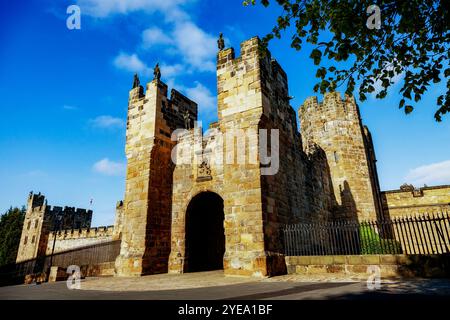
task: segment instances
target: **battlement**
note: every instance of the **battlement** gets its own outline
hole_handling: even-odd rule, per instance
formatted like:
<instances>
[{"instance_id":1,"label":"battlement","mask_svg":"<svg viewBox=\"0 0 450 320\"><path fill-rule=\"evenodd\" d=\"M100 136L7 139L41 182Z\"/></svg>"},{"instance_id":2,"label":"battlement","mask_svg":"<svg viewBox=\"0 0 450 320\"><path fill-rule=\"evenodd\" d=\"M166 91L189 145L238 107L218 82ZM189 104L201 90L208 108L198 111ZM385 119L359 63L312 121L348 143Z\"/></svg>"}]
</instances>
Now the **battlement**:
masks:
<instances>
[{"instance_id":1,"label":"battlement","mask_svg":"<svg viewBox=\"0 0 450 320\"><path fill-rule=\"evenodd\" d=\"M197 119L198 109L197 103L193 101L175 89L170 89L170 99L168 95L168 86L160 80L155 79L147 83L145 94L142 86L131 89L130 94L128 112L127 128L130 129L130 124L134 124L148 122L150 131L155 135L158 135L166 139L170 140L171 131L180 128L185 128L187 120L185 115L188 114L188 119L191 128ZM158 122L158 120L163 120L163 122ZM167 127L166 129L161 127Z\"/></svg>"},{"instance_id":2,"label":"battlement","mask_svg":"<svg viewBox=\"0 0 450 320\"><path fill-rule=\"evenodd\" d=\"M219 51L217 58L217 76L219 121L224 118L230 116L230 120L250 110L255 118L265 114L266 120L262 126L269 128L283 129L292 141L297 138L298 134L295 110L290 105L291 96L289 96L287 74L276 60L272 58L269 50L263 48L259 37L254 37L240 44L240 57L235 57L234 48L229 48Z\"/></svg>"},{"instance_id":3,"label":"battlement","mask_svg":"<svg viewBox=\"0 0 450 320\"><path fill-rule=\"evenodd\" d=\"M28 206L26 213L18 252L16 261L22 261L38 257L45 254L48 249L49 241L49 237L54 239L55 235L55 230L79 230L70 232L71 237L80 238L84 237L91 238L103 238L107 237L111 238L112 230L102 229L103 228L90 229L93 212L92 210L85 209L67 206L48 206L45 196L40 193L36 194L30 193L27 199ZM61 235L56 236L61 238Z\"/></svg>"},{"instance_id":4,"label":"battlement","mask_svg":"<svg viewBox=\"0 0 450 320\"><path fill-rule=\"evenodd\" d=\"M73 207L63 206L65 207L57 206L47 206L46 209L46 213L54 215L92 215L93 211L89 209L86 209Z\"/></svg>"},{"instance_id":5,"label":"battlement","mask_svg":"<svg viewBox=\"0 0 450 320\"><path fill-rule=\"evenodd\" d=\"M29 207L32 211L35 208L39 207L39 210L42 210L42 206L43 208L47 203L45 199L45 196L43 195L39 192L38 194L34 194L32 190L29 194L28 199L28 209Z\"/></svg>"},{"instance_id":6,"label":"battlement","mask_svg":"<svg viewBox=\"0 0 450 320\"><path fill-rule=\"evenodd\" d=\"M308 97L303 104L298 110L300 118L313 116L316 114L324 118L326 118L322 115L331 113L335 116L331 118L327 117L329 120L346 119L360 119L359 110L353 96L345 95L342 99L340 92L328 92L324 94L324 101L319 102L317 96Z\"/></svg>"},{"instance_id":7,"label":"battlement","mask_svg":"<svg viewBox=\"0 0 450 320\"><path fill-rule=\"evenodd\" d=\"M64 230L57 232L50 232L46 246L45 251L47 255L64 251L71 250L76 248L88 246L110 241L113 239L114 230L114 226L103 226L101 227L93 228L71 229Z\"/></svg>"},{"instance_id":8,"label":"battlement","mask_svg":"<svg viewBox=\"0 0 450 320\"><path fill-rule=\"evenodd\" d=\"M49 239L54 239L55 235L57 240L77 239L88 238L94 238L101 237L112 236L114 231L114 226L99 226L101 227L75 229L75 228L58 231L53 231L49 233Z\"/></svg>"},{"instance_id":9,"label":"battlement","mask_svg":"<svg viewBox=\"0 0 450 320\"><path fill-rule=\"evenodd\" d=\"M263 51L261 44L261 40L257 36L245 41L240 44L240 54L237 58L235 55L235 51L233 47L227 48L219 52L217 56L217 73L218 77L224 73L229 72L232 70L229 76L233 77L240 74L249 72L256 69L260 69L265 77L269 76L274 80L276 84L280 85L287 95L288 90L287 75L281 66L276 60L271 58L271 53L267 49ZM260 80L260 76L256 76L255 80Z\"/></svg>"},{"instance_id":10,"label":"battlement","mask_svg":"<svg viewBox=\"0 0 450 320\"><path fill-rule=\"evenodd\" d=\"M242 60L249 56L254 56L259 54L258 49L260 46L261 41L258 36L254 37L242 42L240 45L240 56L238 57L235 56L235 51L233 47L227 48L223 50L218 52L218 57L217 68L218 70L224 66L224 64L231 62L235 64L239 64Z\"/></svg>"}]
</instances>

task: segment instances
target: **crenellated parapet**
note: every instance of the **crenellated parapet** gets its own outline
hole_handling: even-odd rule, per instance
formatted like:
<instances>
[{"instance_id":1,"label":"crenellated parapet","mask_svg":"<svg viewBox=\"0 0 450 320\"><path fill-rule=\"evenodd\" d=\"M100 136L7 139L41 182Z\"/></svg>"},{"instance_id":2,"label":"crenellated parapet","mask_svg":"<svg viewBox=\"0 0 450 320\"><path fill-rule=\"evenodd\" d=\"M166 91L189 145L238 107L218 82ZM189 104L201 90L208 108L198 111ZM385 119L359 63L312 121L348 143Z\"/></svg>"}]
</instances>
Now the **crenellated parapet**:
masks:
<instances>
[{"instance_id":1,"label":"crenellated parapet","mask_svg":"<svg viewBox=\"0 0 450 320\"><path fill-rule=\"evenodd\" d=\"M49 233L49 240L53 240L56 235L56 240L80 239L83 238L92 238L112 236L114 230L114 226L101 226L99 227L89 228L73 229L69 229L57 231L53 231Z\"/></svg>"},{"instance_id":2,"label":"crenellated parapet","mask_svg":"<svg viewBox=\"0 0 450 320\"><path fill-rule=\"evenodd\" d=\"M326 139L330 134L343 135L347 135L352 134L352 129L356 129L360 131L361 121L358 107L355 101L354 97L346 95L342 100L340 92L331 92L325 93L322 103L315 96L307 98L298 111L303 142L303 145L307 145L310 141L323 142L319 140Z\"/></svg>"},{"instance_id":3,"label":"crenellated parapet","mask_svg":"<svg viewBox=\"0 0 450 320\"><path fill-rule=\"evenodd\" d=\"M261 119L263 127L274 127L289 135L291 140L298 138L298 134L295 111L289 104L292 97L289 96L287 76L280 64L273 58L268 50L264 50L258 37L254 37L240 44L240 56L236 58L234 48L229 48L219 51L217 57L218 116L220 122L233 121L246 115Z\"/></svg>"},{"instance_id":4,"label":"crenellated parapet","mask_svg":"<svg viewBox=\"0 0 450 320\"><path fill-rule=\"evenodd\" d=\"M49 255L53 252L54 253L70 250L77 248L96 244L113 240L114 230L114 226L100 226L102 227L63 230L56 232L50 232L48 236L48 240L46 248L46 254Z\"/></svg>"}]
</instances>

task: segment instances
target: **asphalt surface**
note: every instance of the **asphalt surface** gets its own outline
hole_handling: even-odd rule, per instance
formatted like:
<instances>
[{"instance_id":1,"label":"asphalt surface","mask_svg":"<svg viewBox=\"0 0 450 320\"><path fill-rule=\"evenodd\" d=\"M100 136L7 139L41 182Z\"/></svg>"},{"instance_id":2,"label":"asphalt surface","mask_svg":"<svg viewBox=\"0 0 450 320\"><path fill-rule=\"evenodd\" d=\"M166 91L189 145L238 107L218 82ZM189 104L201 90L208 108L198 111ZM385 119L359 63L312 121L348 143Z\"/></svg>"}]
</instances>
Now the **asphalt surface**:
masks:
<instances>
[{"instance_id":1,"label":"asphalt surface","mask_svg":"<svg viewBox=\"0 0 450 320\"><path fill-rule=\"evenodd\" d=\"M0 288L0 300L7 300L212 300L216 299L237 300L302 300L319 299L323 300L348 299L355 300L364 299L405 299L418 298L423 299L450 298L450 280L421 280L404 282L400 281L393 284L383 284L379 290L369 290L364 282L349 283L343 282L319 282L311 283L303 282L297 283L293 282L259 281L227 285L205 287L201 288L143 291L112 291L68 289L65 282L11 286Z\"/></svg>"}]
</instances>

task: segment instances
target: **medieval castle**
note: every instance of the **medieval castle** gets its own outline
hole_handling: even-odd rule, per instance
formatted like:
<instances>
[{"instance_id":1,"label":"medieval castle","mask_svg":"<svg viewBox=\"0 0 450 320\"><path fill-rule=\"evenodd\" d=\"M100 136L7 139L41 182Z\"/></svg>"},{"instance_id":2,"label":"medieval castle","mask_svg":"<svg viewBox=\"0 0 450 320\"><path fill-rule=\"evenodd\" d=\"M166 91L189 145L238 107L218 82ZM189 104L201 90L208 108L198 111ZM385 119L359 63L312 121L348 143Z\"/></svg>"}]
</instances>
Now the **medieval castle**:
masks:
<instances>
[{"instance_id":1,"label":"medieval castle","mask_svg":"<svg viewBox=\"0 0 450 320\"><path fill-rule=\"evenodd\" d=\"M160 73L155 71L155 78L143 88L136 76L129 97L125 153L127 158L126 188L124 199L116 205L116 221L113 227L90 228L92 211L48 206L43 195L30 193L17 262L58 251L114 239L121 239L121 250L115 262L115 276L127 276L169 272L174 273L219 269L231 275L271 276L285 272L281 225L301 222L380 219L450 208L450 186L416 188L405 184L400 190L381 192L376 167L376 159L370 132L362 123L358 107L353 97L341 98L339 93L326 93L321 103L314 97L307 99L298 111L301 133L297 127L296 113L289 103L287 74L268 51L261 56L260 40L256 37L242 43L238 58L233 49L220 46L217 57L218 120L204 133L193 124L197 119L197 104L174 89L168 94L168 86L160 80ZM233 132L228 144L215 143L228 132ZM214 162L218 155L230 161ZM174 155L186 159L174 163ZM267 146L268 154L258 153ZM273 175L267 169L276 167ZM249 161L253 156L258 161Z\"/></svg>"}]
</instances>

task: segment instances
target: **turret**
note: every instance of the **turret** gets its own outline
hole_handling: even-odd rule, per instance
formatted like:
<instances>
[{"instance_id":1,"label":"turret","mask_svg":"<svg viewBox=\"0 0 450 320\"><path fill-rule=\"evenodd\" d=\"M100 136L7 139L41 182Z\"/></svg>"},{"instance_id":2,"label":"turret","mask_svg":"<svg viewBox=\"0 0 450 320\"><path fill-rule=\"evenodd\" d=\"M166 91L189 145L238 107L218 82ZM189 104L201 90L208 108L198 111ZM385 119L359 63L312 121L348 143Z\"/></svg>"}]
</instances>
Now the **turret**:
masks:
<instances>
[{"instance_id":1,"label":"turret","mask_svg":"<svg viewBox=\"0 0 450 320\"><path fill-rule=\"evenodd\" d=\"M316 97L311 97L306 100L299 110L299 114L304 151L308 152L308 147L315 143L325 151L330 169L334 192L338 205L336 209L336 219L371 219L380 218L379 201L379 188L374 175L376 171L373 167L374 156L373 147L368 140L369 136L363 126L358 107L353 97L346 96L343 100L338 92L325 93L323 102L319 103Z\"/></svg>"}]
</instances>

